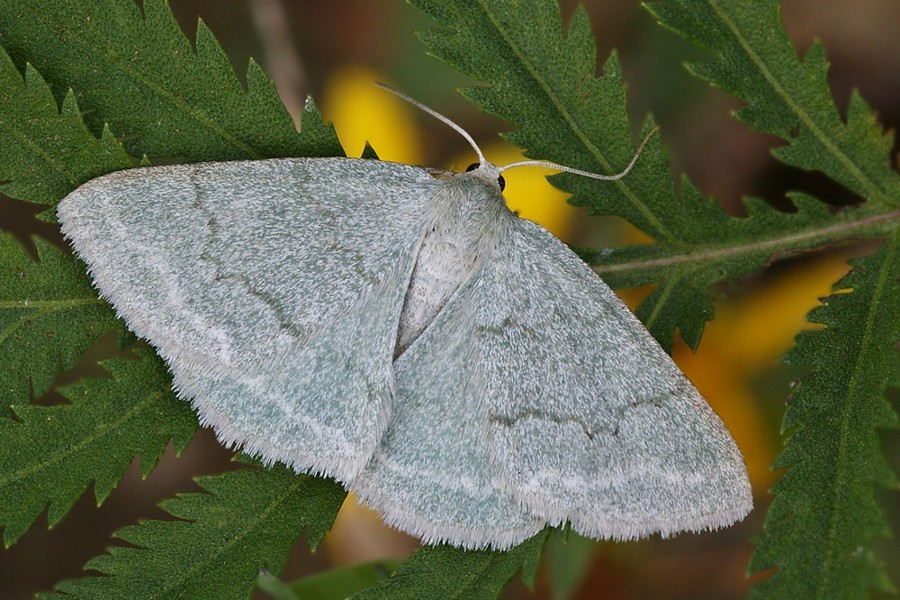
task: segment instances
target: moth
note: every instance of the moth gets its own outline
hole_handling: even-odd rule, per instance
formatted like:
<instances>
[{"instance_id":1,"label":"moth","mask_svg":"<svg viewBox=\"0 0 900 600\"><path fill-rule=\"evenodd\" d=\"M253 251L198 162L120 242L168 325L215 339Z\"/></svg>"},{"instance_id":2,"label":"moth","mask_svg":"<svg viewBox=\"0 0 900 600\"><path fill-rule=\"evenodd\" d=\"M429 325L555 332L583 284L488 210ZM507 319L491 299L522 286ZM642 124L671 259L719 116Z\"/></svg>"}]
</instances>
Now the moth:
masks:
<instances>
[{"instance_id":1,"label":"moth","mask_svg":"<svg viewBox=\"0 0 900 600\"><path fill-rule=\"evenodd\" d=\"M603 179L616 179L628 172L603 177L535 160L499 167L489 163L471 137L449 119L401 95L463 134L478 155L479 164L467 172L449 175L414 166L354 158L294 158L135 168L106 175L78 187L57 207L62 230L89 269L97 288L134 332L154 345L171 370L175 388L224 444L305 473L334 477L395 527L431 543L444 542L466 548L508 549L547 526L566 524L586 537L622 540L724 527L746 516L753 504L744 461L727 429L655 340L601 279L563 243L538 225L511 213L502 199L503 170L536 163Z\"/></svg>"}]
</instances>

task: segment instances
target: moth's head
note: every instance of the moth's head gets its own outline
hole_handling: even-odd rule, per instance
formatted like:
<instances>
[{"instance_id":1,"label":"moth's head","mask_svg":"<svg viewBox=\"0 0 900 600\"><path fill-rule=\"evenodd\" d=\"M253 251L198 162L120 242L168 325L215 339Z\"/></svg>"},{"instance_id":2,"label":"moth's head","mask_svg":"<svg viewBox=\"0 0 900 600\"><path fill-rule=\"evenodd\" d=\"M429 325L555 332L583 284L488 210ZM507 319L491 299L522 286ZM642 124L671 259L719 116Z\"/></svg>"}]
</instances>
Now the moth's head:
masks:
<instances>
[{"instance_id":1,"label":"moth's head","mask_svg":"<svg viewBox=\"0 0 900 600\"><path fill-rule=\"evenodd\" d=\"M502 175L500 168L485 160L481 161L483 162L470 164L465 173L460 175L477 179L481 181L486 185L495 189L501 193L505 188L505 181Z\"/></svg>"}]
</instances>

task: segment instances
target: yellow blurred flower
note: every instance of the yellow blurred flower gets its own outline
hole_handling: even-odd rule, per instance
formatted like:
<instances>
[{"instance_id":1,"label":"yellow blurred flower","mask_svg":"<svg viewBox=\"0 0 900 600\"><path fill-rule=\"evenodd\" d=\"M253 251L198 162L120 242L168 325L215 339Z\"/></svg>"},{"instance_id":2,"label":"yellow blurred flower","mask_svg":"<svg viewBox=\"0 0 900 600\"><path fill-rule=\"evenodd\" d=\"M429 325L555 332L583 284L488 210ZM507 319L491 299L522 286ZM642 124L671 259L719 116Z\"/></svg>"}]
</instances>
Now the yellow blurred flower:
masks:
<instances>
[{"instance_id":1,"label":"yellow blurred flower","mask_svg":"<svg viewBox=\"0 0 900 600\"><path fill-rule=\"evenodd\" d=\"M347 156L360 157L368 140L381 160L418 165L422 158L421 146L411 113L417 109L398 97L375 86L374 82L384 80L378 73L362 67L350 67L336 72L325 88L320 108L324 118L332 122Z\"/></svg>"}]
</instances>

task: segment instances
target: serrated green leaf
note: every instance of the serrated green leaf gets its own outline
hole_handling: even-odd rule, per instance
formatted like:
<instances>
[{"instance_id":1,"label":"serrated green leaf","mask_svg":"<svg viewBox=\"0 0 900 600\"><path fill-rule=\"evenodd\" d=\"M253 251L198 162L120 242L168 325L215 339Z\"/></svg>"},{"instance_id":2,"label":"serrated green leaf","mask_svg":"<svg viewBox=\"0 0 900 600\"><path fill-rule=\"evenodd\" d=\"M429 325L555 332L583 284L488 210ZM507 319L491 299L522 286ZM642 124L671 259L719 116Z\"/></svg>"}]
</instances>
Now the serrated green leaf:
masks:
<instances>
[{"instance_id":1,"label":"serrated green leaf","mask_svg":"<svg viewBox=\"0 0 900 600\"><path fill-rule=\"evenodd\" d=\"M194 47L183 35L166 3L161 0L145 0L142 11L135 3L116 0L46 2L38 0L0 4L0 41L17 63L29 62L53 82L58 95L72 87L90 127L97 133L106 121L124 142L131 156L180 157L189 162L284 156L319 156L343 154L335 135L298 135L274 88L259 66L251 62L247 74L247 90L242 87L225 55L206 26L199 22ZM304 121L303 128L314 128L314 123Z\"/></svg>"},{"instance_id":2,"label":"serrated green leaf","mask_svg":"<svg viewBox=\"0 0 900 600\"><path fill-rule=\"evenodd\" d=\"M617 59L613 57L603 65L604 77L596 78L596 48L584 9L576 9L564 36L558 3L550 0L465 1L411 0L412 4L436 20L439 27L419 34L435 55L487 85L464 89L463 94L487 111L520 127L503 137L527 151L528 156L601 173L615 173L628 164L636 149L625 105L625 92ZM607 214L619 214L658 240L666 240L673 235L667 219L675 196L672 187L658 184L670 178L658 137L651 139L630 177L613 182L599 182L578 177L556 177L554 183L575 194L573 202ZM667 174L657 181L656 174Z\"/></svg>"},{"instance_id":3,"label":"serrated green leaf","mask_svg":"<svg viewBox=\"0 0 900 600\"><path fill-rule=\"evenodd\" d=\"M869 589L892 589L872 546L875 538L890 535L875 495L880 487L897 485L897 480L880 448L879 429L897 427L898 417L885 398L886 387L900 385L900 362L896 353L900 335L900 233L895 233L872 255L853 262L854 269L838 286L853 291L834 294L810 314L810 320L827 325L823 330L803 333L785 359L791 364L809 369L795 390L785 416L784 428L791 431L786 447L774 466L788 469L773 488L774 498L750 566L751 573L777 567L777 572L754 588L753 598L867 599Z\"/></svg>"},{"instance_id":4,"label":"serrated green leaf","mask_svg":"<svg viewBox=\"0 0 900 600\"><path fill-rule=\"evenodd\" d=\"M0 406L28 403L31 395L40 396L48 391L59 371L71 369L85 350L104 332L114 330L124 331L110 306L98 298L81 263L44 240L36 239L35 244L41 262L34 262L22 246L8 233L0 232L0 366Z\"/></svg>"},{"instance_id":5,"label":"serrated green leaf","mask_svg":"<svg viewBox=\"0 0 900 600\"><path fill-rule=\"evenodd\" d=\"M65 96L60 109L41 75L31 65L26 68L24 76L18 71L7 54L0 48L0 149L0 191L12 197L44 204L53 204L80 184L104 173L130 166L130 160L124 150L106 128L101 128L102 134L98 141L86 128L73 94L69 92Z\"/></svg>"},{"instance_id":6,"label":"serrated green leaf","mask_svg":"<svg viewBox=\"0 0 900 600\"><path fill-rule=\"evenodd\" d=\"M745 101L748 105L735 112L737 118L757 130L775 135L789 142L773 151L780 160L804 169L821 171L867 200L868 211L900 208L900 181L891 166L890 155L893 139L878 124L874 114L857 93L852 95L845 123L841 118L831 97L827 79L828 66L823 47L817 43L810 48L804 60L800 60L784 29L777 0L744 1L740 0L675 0L671 2L647 4L649 9L663 25L710 51L718 59L691 65L690 70L697 76Z\"/></svg>"},{"instance_id":7,"label":"serrated green leaf","mask_svg":"<svg viewBox=\"0 0 900 600\"><path fill-rule=\"evenodd\" d=\"M139 548L111 548L108 554L95 557L85 566L106 575L61 583L58 591L80 598L209 599L249 597L261 568L276 574L282 569L292 542L305 530L311 546L315 547L330 528L345 496L343 489L331 480L299 476L280 465L264 470L245 468L218 475L199 478L198 483L210 493L183 494L162 504L163 508L182 521L150 521L120 530L116 535Z\"/></svg>"},{"instance_id":8,"label":"serrated green leaf","mask_svg":"<svg viewBox=\"0 0 900 600\"><path fill-rule=\"evenodd\" d=\"M805 334L787 360L812 369L795 394L785 418L784 429L795 429L776 466L789 468L777 485L766 527L750 566L754 572L776 567L777 572L754 590L757 597L862 598L868 588L889 586L871 547L874 538L888 533L875 499L876 488L894 481L877 441L877 428L893 426L897 418L883 397L886 384L896 382L897 300L897 234L900 203L900 180L889 164L891 140L877 124L874 114L855 93L843 122L830 96L824 48L815 44L801 61L781 25L778 4L773 0L749 3L730 0L680 1L650 5L650 9L664 25L709 50L717 59L691 66L691 72L747 102L736 116L755 129L782 137L789 143L775 151L777 158L801 168L820 170L868 200L856 210L837 214L825 228L803 224L785 238L808 236L814 231L846 237L879 235L889 237L878 254L860 261L846 283L854 293L832 296L827 307L813 312L811 318L829 325L825 331ZM811 202L800 199L801 215ZM757 243L768 243L764 234Z\"/></svg>"},{"instance_id":9,"label":"serrated green leaf","mask_svg":"<svg viewBox=\"0 0 900 600\"><path fill-rule=\"evenodd\" d=\"M171 439L179 453L192 437L197 427L196 419L187 403L176 398L171 390L171 380L162 362L148 351L140 350L143 360L111 360L103 364L113 378L80 383L62 391L72 403L47 407L26 404L9 407L16 419L0 418L0 524L3 528L4 544L8 546L24 533L43 509L49 505L48 524L52 526L59 522L92 481L98 502L102 502L115 487L124 472L136 455L141 454L143 473L147 473L162 454Z\"/></svg>"},{"instance_id":10,"label":"serrated green leaf","mask_svg":"<svg viewBox=\"0 0 900 600\"><path fill-rule=\"evenodd\" d=\"M404 563L391 577L375 587L352 596L353 600L392 600L413 599L417 600L482 599L496 598L515 575L520 572L527 586L533 586L536 577L542 550L548 536L548 529L544 531L506 552L490 551L466 551L444 545L423 547Z\"/></svg>"}]
</instances>

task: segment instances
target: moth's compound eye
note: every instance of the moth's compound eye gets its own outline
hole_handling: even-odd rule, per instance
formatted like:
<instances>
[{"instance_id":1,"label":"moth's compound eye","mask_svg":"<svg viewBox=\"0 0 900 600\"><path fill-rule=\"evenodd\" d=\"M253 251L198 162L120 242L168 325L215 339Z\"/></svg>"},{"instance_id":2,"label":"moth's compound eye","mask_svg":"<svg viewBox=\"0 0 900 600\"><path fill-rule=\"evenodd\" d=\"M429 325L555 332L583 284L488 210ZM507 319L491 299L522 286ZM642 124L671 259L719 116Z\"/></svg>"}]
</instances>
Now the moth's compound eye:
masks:
<instances>
[{"instance_id":1,"label":"moth's compound eye","mask_svg":"<svg viewBox=\"0 0 900 600\"><path fill-rule=\"evenodd\" d=\"M480 165L479 163L472 163L466 168L466 172L469 172L477 169L481 166Z\"/></svg>"}]
</instances>

